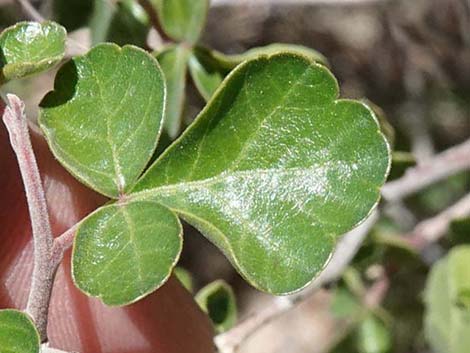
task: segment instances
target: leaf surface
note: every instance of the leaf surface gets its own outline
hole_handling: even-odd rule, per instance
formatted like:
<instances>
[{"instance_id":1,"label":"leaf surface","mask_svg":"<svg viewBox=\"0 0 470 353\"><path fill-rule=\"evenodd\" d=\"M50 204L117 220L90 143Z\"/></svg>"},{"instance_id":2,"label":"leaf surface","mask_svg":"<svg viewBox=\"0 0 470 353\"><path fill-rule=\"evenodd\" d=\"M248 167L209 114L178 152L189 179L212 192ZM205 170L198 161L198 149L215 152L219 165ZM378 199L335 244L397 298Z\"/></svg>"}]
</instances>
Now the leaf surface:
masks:
<instances>
[{"instance_id":1,"label":"leaf surface","mask_svg":"<svg viewBox=\"0 0 470 353\"><path fill-rule=\"evenodd\" d=\"M47 70L57 64L63 57L65 53L65 48L66 32L64 28L56 23L47 21L43 23L31 22L20 22L4 30L0 35L0 82L5 82L14 79L18 79Z\"/></svg>"},{"instance_id":2,"label":"leaf surface","mask_svg":"<svg viewBox=\"0 0 470 353\"><path fill-rule=\"evenodd\" d=\"M137 1L133 0L121 0L117 2L112 2L100 0L95 0L94 5L94 10L90 20L90 29L92 44L96 44L104 42L112 42L119 45L132 44L141 47L145 47L146 43L146 38L150 27L148 17L145 11Z\"/></svg>"},{"instance_id":3,"label":"leaf surface","mask_svg":"<svg viewBox=\"0 0 470 353\"><path fill-rule=\"evenodd\" d=\"M217 88L229 72L243 61L254 59L261 55L272 55L278 53L288 52L303 55L317 62L327 65L326 58L318 52L312 49L299 45L275 43L270 45L253 48L241 54L231 55L226 55L220 52L202 47L196 47L193 52L189 61L190 74L198 90L204 99L208 101Z\"/></svg>"},{"instance_id":4,"label":"leaf surface","mask_svg":"<svg viewBox=\"0 0 470 353\"><path fill-rule=\"evenodd\" d=\"M107 305L126 305L136 301L152 292L165 283L178 259L182 246L182 227L176 215L163 206L153 202L131 202L120 204L114 204L102 207L85 220L78 230L74 246L72 271L74 280L78 287L88 295L101 298Z\"/></svg>"},{"instance_id":5,"label":"leaf surface","mask_svg":"<svg viewBox=\"0 0 470 353\"><path fill-rule=\"evenodd\" d=\"M6 309L4 310L0 310L0 353L39 353L40 345L40 338L35 326L31 319L25 314L16 310Z\"/></svg>"},{"instance_id":6,"label":"leaf surface","mask_svg":"<svg viewBox=\"0 0 470 353\"><path fill-rule=\"evenodd\" d=\"M164 107L165 87L163 75L156 60L141 49L131 46L118 47L112 44L101 44L92 49L84 56L76 57L61 68L56 77L55 90L49 93L42 101L39 122L54 154L66 168L80 180L97 191L107 196L116 198L130 189L148 162L155 148L161 128Z\"/></svg>"},{"instance_id":7,"label":"leaf surface","mask_svg":"<svg viewBox=\"0 0 470 353\"><path fill-rule=\"evenodd\" d=\"M201 34L204 27L209 6L209 0L153 0L153 2L156 6L161 24L166 34L176 41L185 41L193 44L197 42Z\"/></svg>"},{"instance_id":8,"label":"leaf surface","mask_svg":"<svg viewBox=\"0 0 470 353\"><path fill-rule=\"evenodd\" d=\"M323 269L331 254L338 236L350 230L365 218L378 201L379 192L389 168L389 149L372 111L361 102L337 99L338 89L337 82L327 68L302 56L285 53L271 56L262 56L239 65L227 78L206 107L182 136L167 149L144 175L135 187L133 198L154 200L165 205L198 229L224 252L244 277L257 288L276 294L285 294L299 289L306 285Z\"/></svg>"},{"instance_id":9,"label":"leaf surface","mask_svg":"<svg viewBox=\"0 0 470 353\"><path fill-rule=\"evenodd\" d=\"M190 52L185 47L179 45L171 46L155 56L160 64L164 74L168 91L167 102L165 112L165 118L164 127L171 139L177 138L181 130L183 113L186 81L187 64Z\"/></svg>"}]
</instances>

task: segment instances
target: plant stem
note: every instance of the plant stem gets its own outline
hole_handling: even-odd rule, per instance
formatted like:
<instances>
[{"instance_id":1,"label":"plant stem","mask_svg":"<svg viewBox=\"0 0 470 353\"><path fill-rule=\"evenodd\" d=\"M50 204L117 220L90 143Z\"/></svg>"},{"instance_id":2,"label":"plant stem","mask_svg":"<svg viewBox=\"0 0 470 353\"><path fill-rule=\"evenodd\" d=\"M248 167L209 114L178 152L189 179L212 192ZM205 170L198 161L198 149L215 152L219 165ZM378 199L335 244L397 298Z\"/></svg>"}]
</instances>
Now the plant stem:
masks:
<instances>
[{"instance_id":1,"label":"plant stem","mask_svg":"<svg viewBox=\"0 0 470 353\"><path fill-rule=\"evenodd\" d=\"M16 0L16 1L21 7L26 16L32 20L39 22L43 22L45 20L44 18L34 7L28 0Z\"/></svg>"},{"instance_id":2,"label":"plant stem","mask_svg":"<svg viewBox=\"0 0 470 353\"><path fill-rule=\"evenodd\" d=\"M47 317L50 297L56 268L50 265L53 246L53 238L49 218L45 196L35 156L32 147L28 129L27 119L24 113L24 103L15 95L7 94L9 106L4 110L3 119L9 133L12 147L16 154L25 189L31 221L34 250L34 263L31 287L26 311L34 320L43 342L47 339Z\"/></svg>"},{"instance_id":3,"label":"plant stem","mask_svg":"<svg viewBox=\"0 0 470 353\"><path fill-rule=\"evenodd\" d=\"M171 38L167 36L161 25L161 24L154 6L149 0L138 0L138 2L141 6L146 12L149 18L150 22L154 28L158 33L163 41L167 42L171 41Z\"/></svg>"},{"instance_id":4,"label":"plant stem","mask_svg":"<svg viewBox=\"0 0 470 353\"><path fill-rule=\"evenodd\" d=\"M407 170L404 176L396 180L386 183L382 190L382 195L387 201L396 202L438 181L446 178L452 175L470 168L470 139L458 145L450 148L416 166Z\"/></svg>"},{"instance_id":5,"label":"plant stem","mask_svg":"<svg viewBox=\"0 0 470 353\"><path fill-rule=\"evenodd\" d=\"M448 232L450 225L453 220L470 216L470 193L463 197L453 205L443 211L435 216L418 223L408 238L411 245L418 250L423 250L428 245L438 240Z\"/></svg>"},{"instance_id":6,"label":"plant stem","mask_svg":"<svg viewBox=\"0 0 470 353\"><path fill-rule=\"evenodd\" d=\"M52 252L52 258L51 260L53 265L58 266L62 260L64 253L72 246L78 226L80 222L78 222L59 236L54 239L53 247Z\"/></svg>"}]
</instances>

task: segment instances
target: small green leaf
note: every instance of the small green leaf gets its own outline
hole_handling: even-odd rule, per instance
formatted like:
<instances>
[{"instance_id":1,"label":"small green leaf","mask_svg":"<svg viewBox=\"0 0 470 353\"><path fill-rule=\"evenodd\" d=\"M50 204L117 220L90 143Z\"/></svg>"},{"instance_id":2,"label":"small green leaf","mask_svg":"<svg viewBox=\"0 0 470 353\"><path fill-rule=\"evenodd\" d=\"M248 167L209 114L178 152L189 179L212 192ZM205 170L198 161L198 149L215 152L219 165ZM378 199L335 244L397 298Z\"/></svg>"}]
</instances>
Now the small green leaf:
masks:
<instances>
[{"instance_id":1,"label":"small green leaf","mask_svg":"<svg viewBox=\"0 0 470 353\"><path fill-rule=\"evenodd\" d=\"M193 44L197 42L205 25L209 4L209 0L152 0L158 11L159 18L164 31L170 37L176 41L182 42L184 41Z\"/></svg>"},{"instance_id":2,"label":"small green leaf","mask_svg":"<svg viewBox=\"0 0 470 353\"><path fill-rule=\"evenodd\" d=\"M175 267L173 272L176 277L187 290L192 293L194 289L193 279L191 273L187 270L181 267L177 266L178 267Z\"/></svg>"},{"instance_id":3,"label":"small green leaf","mask_svg":"<svg viewBox=\"0 0 470 353\"><path fill-rule=\"evenodd\" d=\"M466 245L462 245L452 249L448 255L434 265L428 278L425 293L426 312L425 319L425 333L428 341L437 353L466 353L470 344L470 277L469 273L470 265L470 246Z\"/></svg>"},{"instance_id":4,"label":"small green leaf","mask_svg":"<svg viewBox=\"0 0 470 353\"><path fill-rule=\"evenodd\" d=\"M126 305L136 301L152 292L162 285L169 277L178 259L182 246L182 227L177 217L170 211L157 203L149 202L131 202L108 205L101 208L85 219L78 229L73 252L73 261L72 272L75 283L80 289L88 295L101 298L107 305Z\"/></svg>"},{"instance_id":5,"label":"small green leaf","mask_svg":"<svg viewBox=\"0 0 470 353\"><path fill-rule=\"evenodd\" d=\"M0 310L0 353L39 353L40 347L40 338L35 326L31 319L25 314L19 311L10 309Z\"/></svg>"},{"instance_id":6,"label":"small green leaf","mask_svg":"<svg viewBox=\"0 0 470 353\"><path fill-rule=\"evenodd\" d=\"M195 48L189 62L190 74L198 90L204 99L208 101L224 78L231 70L244 61L254 59L261 55L272 55L277 53L288 52L306 56L315 61L327 65L326 58L318 52L306 47L299 45L277 43L265 46L253 48L242 54L232 55L226 55L222 53L202 47Z\"/></svg>"},{"instance_id":7,"label":"small green leaf","mask_svg":"<svg viewBox=\"0 0 470 353\"><path fill-rule=\"evenodd\" d=\"M224 280L217 280L205 286L196 294L195 299L204 312L206 312L211 319L217 332L219 333L227 331L235 325L237 318L237 310L236 299L232 289Z\"/></svg>"},{"instance_id":8,"label":"small green leaf","mask_svg":"<svg viewBox=\"0 0 470 353\"><path fill-rule=\"evenodd\" d=\"M364 103L348 100L337 100L338 90L337 82L326 67L296 54L284 53L268 57L264 56L241 64L226 79L208 105L185 132L158 159L135 186L133 198L154 200L168 207L198 229L224 252L243 276L257 288L276 294L285 294L299 289L308 284L323 268L331 255L337 238L361 222L376 204L389 167L389 149L372 111Z\"/></svg>"},{"instance_id":9,"label":"small green leaf","mask_svg":"<svg viewBox=\"0 0 470 353\"><path fill-rule=\"evenodd\" d=\"M343 285L336 288L334 292L333 299L331 305L331 311L333 315L337 318L342 319L349 319L358 317L364 309L362 304L350 290L345 286Z\"/></svg>"},{"instance_id":10,"label":"small green leaf","mask_svg":"<svg viewBox=\"0 0 470 353\"><path fill-rule=\"evenodd\" d=\"M197 52L192 54L189 60L189 64L190 74L197 89L203 98L208 101L217 88L222 82L224 78L229 72L230 70L221 67L213 60L209 57L202 55L197 56Z\"/></svg>"},{"instance_id":11,"label":"small green leaf","mask_svg":"<svg viewBox=\"0 0 470 353\"><path fill-rule=\"evenodd\" d=\"M407 169L416 165L416 160L412 153L407 152L403 151L392 151L392 165L389 177L389 180L393 180L398 178L404 175Z\"/></svg>"},{"instance_id":12,"label":"small green leaf","mask_svg":"<svg viewBox=\"0 0 470 353\"><path fill-rule=\"evenodd\" d=\"M65 48L66 32L64 28L56 23L52 22L36 23L38 22L21 22L4 30L0 35L0 82L5 82L14 79L18 79L47 70L60 62L65 53Z\"/></svg>"},{"instance_id":13,"label":"small green leaf","mask_svg":"<svg viewBox=\"0 0 470 353\"><path fill-rule=\"evenodd\" d=\"M145 11L139 3L135 0L121 0L114 2L99 0L95 0L94 11L90 21L90 27L92 44L96 44L104 42L112 42L120 45L131 44L142 47L146 46L146 40L150 27L148 17Z\"/></svg>"},{"instance_id":14,"label":"small green leaf","mask_svg":"<svg viewBox=\"0 0 470 353\"><path fill-rule=\"evenodd\" d=\"M164 127L171 139L175 139L181 132L183 112L186 80L187 64L190 53L187 48L180 45L173 46L170 46L158 54L156 57L162 69L165 76L168 94L165 115Z\"/></svg>"},{"instance_id":15,"label":"small green leaf","mask_svg":"<svg viewBox=\"0 0 470 353\"><path fill-rule=\"evenodd\" d=\"M369 314L359 326L356 333L357 339L358 349L359 353L384 353L389 352L391 345L391 339L389 330L385 326L381 321L372 314Z\"/></svg>"},{"instance_id":16,"label":"small green leaf","mask_svg":"<svg viewBox=\"0 0 470 353\"><path fill-rule=\"evenodd\" d=\"M56 77L55 89L42 100L39 121L53 153L65 167L81 181L104 195L116 198L130 189L150 159L155 148L160 130L164 107L165 87L163 75L156 60L143 50L132 46L119 47L113 44L101 44L92 49L84 56L76 57L61 68Z\"/></svg>"}]
</instances>

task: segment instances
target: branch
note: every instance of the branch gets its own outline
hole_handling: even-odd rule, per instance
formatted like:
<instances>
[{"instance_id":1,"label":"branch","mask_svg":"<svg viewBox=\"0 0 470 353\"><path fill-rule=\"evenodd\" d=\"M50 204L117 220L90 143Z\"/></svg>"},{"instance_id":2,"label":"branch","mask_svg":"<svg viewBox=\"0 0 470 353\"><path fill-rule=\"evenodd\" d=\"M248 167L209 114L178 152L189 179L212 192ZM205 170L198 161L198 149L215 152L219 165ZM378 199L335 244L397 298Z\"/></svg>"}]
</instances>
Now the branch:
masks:
<instances>
[{"instance_id":1,"label":"branch","mask_svg":"<svg viewBox=\"0 0 470 353\"><path fill-rule=\"evenodd\" d=\"M322 273L305 289L297 293L288 296L276 298L270 305L260 312L256 313L227 332L217 335L214 340L217 347L221 353L234 353L241 344L259 329L281 315L309 298L319 289L324 285L339 278L356 253L365 237L376 222L378 218L378 212L374 211L363 223L345 235L338 245L330 261Z\"/></svg>"},{"instance_id":2,"label":"branch","mask_svg":"<svg viewBox=\"0 0 470 353\"><path fill-rule=\"evenodd\" d=\"M428 245L436 241L442 237L448 232L450 225L453 220L470 216L470 193L463 197L456 203L440 213L433 217L418 223L408 238L412 246L419 250L423 250Z\"/></svg>"},{"instance_id":3,"label":"branch","mask_svg":"<svg viewBox=\"0 0 470 353\"><path fill-rule=\"evenodd\" d=\"M58 267L63 258L64 254L73 244L78 227L80 222L78 222L59 236L54 239L51 261L53 265Z\"/></svg>"},{"instance_id":4,"label":"branch","mask_svg":"<svg viewBox=\"0 0 470 353\"><path fill-rule=\"evenodd\" d=\"M161 25L160 21L154 6L149 0L138 0L138 2L148 15L150 22L156 31L157 31L161 38L164 42L171 41L171 38L167 36Z\"/></svg>"},{"instance_id":5,"label":"branch","mask_svg":"<svg viewBox=\"0 0 470 353\"><path fill-rule=\"evenodd\" d=\"M25 15L30 19L34 21L41 22L45 21L44 17L40 14L28 0L15 0L21 7L22 8Z\"/></svg>"},{"instance_id":6,"label":"branch","mask_svg":"<svg viewBox=\"0 0 470 353\"><path fill-rule=\"evenodd\" d=\"M412 168L408 169L404 176L396 180L386 183L382 189L382 196L387 200L393 202L399 201L407 196L419 191L432 184L464 170L470 169L470 139L461 144L453 147L452 147L441 153Z\"/></svg>"},{"instance_id":7,"label":"branch","mask_svg":"<svg viewBox=\"0 0 470 353\"><path fill-rule=\"evenodd\" d=\"M9 105L4 111L3 119L9 133L11 144L16 155L25 189L31 222L34 248L34 263L31 287L26 311L34 320L37 326L42 340L46 340L47 316L55 269L51 269L50 262L53 244L53 239L46 202L45 196L35 156L32 147L28 129L27 119L24 113L24 104L16 95L8 94L7 98Z\"/></svg>"}]
</instances>

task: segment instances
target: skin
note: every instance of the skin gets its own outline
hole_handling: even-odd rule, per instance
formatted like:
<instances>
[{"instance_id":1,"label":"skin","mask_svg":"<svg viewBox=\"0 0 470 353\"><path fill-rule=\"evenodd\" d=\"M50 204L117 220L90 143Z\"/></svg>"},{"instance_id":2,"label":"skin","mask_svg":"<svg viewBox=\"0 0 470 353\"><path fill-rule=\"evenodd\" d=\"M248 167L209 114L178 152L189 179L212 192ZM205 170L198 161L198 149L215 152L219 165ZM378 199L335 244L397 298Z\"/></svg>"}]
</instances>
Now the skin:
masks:
<instances>
[{"instance_id":1,"label":"skin","mask_svg":"<svg viewBox=\"0 0 470 353\"><path fill-rule=\"evenodd\" d=\"M72 282L70 274L70 250L58 270L51 301L48 331L51 346L70 351L85 353L208 353L214 352L212 340L213 334L210 322L197 306L190 295L173 277L159 290L135 304L125 307L107 307L98 300L87 297L76 288ZM0 308L14 307L22 310L26 305L29 290L32 267L32 239L28 212L21 179L14 154L9 144L7 132L2 122L0 126L0 264ZM37 133L32 132L32 139L46 193L54 235L57 236L100 205L106 202L104 198L79 183L55 161L42 137ZM0 113L4 113L1 106Z\"/></svg>"}]
</instances>

